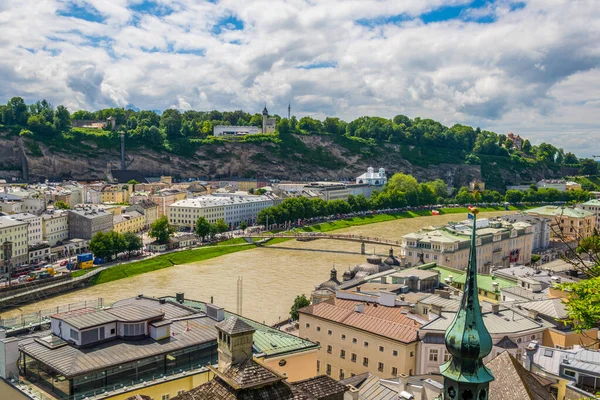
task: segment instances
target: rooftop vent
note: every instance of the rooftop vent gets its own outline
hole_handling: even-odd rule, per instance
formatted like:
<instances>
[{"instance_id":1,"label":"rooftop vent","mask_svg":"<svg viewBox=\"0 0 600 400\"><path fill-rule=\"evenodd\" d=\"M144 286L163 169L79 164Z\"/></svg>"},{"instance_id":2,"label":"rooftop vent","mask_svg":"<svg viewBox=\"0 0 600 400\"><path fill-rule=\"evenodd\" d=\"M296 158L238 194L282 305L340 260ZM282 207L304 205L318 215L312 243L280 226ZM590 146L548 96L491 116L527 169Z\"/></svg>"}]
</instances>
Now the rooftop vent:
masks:
<instances>
[{"instance_id":1,"label":"rooftop vent","mask_svg":"<svg viewBox=\"0 0 600 400\"><path fill-rule=\"evenodd\" d=\"M219 322L224 320L224 309L215 305L209 302L206 306L206 312L207 316L214 320Z\"/></svg>"},{"instance_id":2,"label":"rooftop vent","mask_svg":"<svg viewBox=\"0 0 600 400\"><path fill-rule=\"evenodd\" d=\"M180 292L176 293L176 301L180 303L181 305L184 301L184 294L183 292Z\"/></svg>"}]
</instances>

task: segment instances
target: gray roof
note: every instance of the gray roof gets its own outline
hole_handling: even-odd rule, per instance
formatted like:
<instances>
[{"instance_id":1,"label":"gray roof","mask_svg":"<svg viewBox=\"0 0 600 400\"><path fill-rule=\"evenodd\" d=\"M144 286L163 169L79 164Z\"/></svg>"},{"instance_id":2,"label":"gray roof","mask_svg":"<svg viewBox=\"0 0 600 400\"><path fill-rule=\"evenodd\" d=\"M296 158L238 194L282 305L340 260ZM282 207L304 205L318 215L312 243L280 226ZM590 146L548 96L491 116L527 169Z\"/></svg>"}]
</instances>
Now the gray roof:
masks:
<instances>
[{"instance_id":1,"label":"gray roof","mask_svg":"<svg viewBox=\"0 0 600 400\"><path fill-rule=\"evenodd\" d=\"M567 354L567 356L563 359L562 363L565 368L572 368L592 373L596 376L600 377L600 351L594 351L585 349L581 349L576 353Z\"/></svg>"},{"instance_id":2,"label":"gray roof","mask_svg":"<svg viewBox=\"0 0 600 400\"><path fill-rule=\"evenodd\" d=\"M216 336L215 321L207 317L200 317L182 321L175 321L171 326L171 332L175 334L165 339L158 341L148 337L140 340L132 341L117 339L100 344L92 348L81 349L68 345L52 349L33 339L27 339L19 344L20 350L43 363L63 375L68 379L72 377L106 369L122 364L170 352L205 343L216 342Z\"/></svg>"},{"instance_id":3,"label":"gray roof","mask_svg":"<svg viewBox=\"0 0 600 400\"><path fill-rule=\"evenodd\" d=\"M561 298L555 298L551 299L542 300L527 302L518 304L517 307L538 312L538 313L558 320L567 318L567 314L565 305Z\"/></svg>"},{"instance_id":4,"label":"gray roof","mask_svg":"<svg viewBox=\"0 0 600 400\"><path fill-rule=\"evenodd\" d=\"M525 288L517 286L510 287L501 289L501 293L508 293L520 297L524 299L535 300L543 300L548 298L548 287L540 292L533 292Z\"/></svg>"},{"instance_id":5,"label":"gray roof","mask_svg":"<svg viewBox=\"0 0 600 400\"><path fill-rule=\"evenodd\" d=\"M52 315L52 318L61 320L77 329L84 329L113 322L127 322L144 321L152 319L162 318L165 314L158 310L134 304L129 305L94 311L87 309L83 309L65 313Z\"/></svg>"},{"instance_id":6,"label":"gray roof","mask_svg":"<svg viewBox=\"0 0 600 400\"><path fill-rule=\"evenodd\" d=\"M216 325L217 328L230 335L233 335L250 332L254 332L256 330L252 326L240 319L234 316L231 316L225 320L218 323Z\"/></svg>"},{"instance_id":7,"label":"gray roof","mask_svg":"<svg viewBox=\"0 0 600 400\"><path fill-rule=\"evenodd\" d=\"M164 314L164 319L174 319L183 317L198 313L198 310L194 310L193 308L182 305L173 300L165 300L163 304L160 299L139 296L136 297L125 299L118 301L113 304L113 308L134 304L148 308L157 310Z\"/></svg>"}]
</instances>

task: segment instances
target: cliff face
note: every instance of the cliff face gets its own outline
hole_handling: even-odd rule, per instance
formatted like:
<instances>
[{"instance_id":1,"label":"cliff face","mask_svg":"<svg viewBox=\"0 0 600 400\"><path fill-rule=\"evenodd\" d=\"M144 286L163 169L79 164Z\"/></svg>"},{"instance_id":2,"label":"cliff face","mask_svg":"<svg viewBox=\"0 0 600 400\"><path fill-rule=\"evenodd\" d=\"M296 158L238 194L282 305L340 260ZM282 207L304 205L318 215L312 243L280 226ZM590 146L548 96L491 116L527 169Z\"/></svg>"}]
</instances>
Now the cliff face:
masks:
<instances>
[{"instance_id":1,"label":"cliff face","mask_svg":"<svg viewBox=\"0 0 600 400\"><path fill-rule=\"evenodd\" d=\"M410 174L421 180L443 179L451 186L459 187L474 179L482 179L480 166L446 163L435 165L413 165L403 156L397 146L388 145L366 154L359 151L353 152L323 136L297 137L301 142L298 150L291 150L272 143L224 143L200 147L192 157L184 157L165 152L158 152L143 148L127 149L127 168L141 171L146 176L170 175L180 178L204 176L219 177L261 177L298 180L302 179L317 180L348 178L352 179L365 171L370 165L375 168L384 167L388 173L401 172ZM41 142L14 137L0 137L0 178L27 178L31 181L40 181L46 179L104 179L110 169L120 169L120 155L118 145L113 149L102 148L91 142L78 143L79 150L50 148ZM528 173L521 178L535 178ZM536 176L543 177L544 171L539 171ZM418 157L428 157L419 152Z\"/></svg>"}]
</instances>

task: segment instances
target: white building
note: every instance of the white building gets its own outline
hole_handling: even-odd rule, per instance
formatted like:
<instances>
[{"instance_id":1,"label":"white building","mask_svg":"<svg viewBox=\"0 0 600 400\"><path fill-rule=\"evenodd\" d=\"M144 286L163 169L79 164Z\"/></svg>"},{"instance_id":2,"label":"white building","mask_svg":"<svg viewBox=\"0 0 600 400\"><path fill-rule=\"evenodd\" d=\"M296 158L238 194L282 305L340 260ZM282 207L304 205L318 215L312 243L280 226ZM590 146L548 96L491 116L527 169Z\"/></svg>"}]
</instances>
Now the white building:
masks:
<instances>
[{"instance_id":1,"label":"white building","mask_svg":"<svg viewBox=\"0 0 600 400\"><path fill-rule=\"evenodd\" d=\"M239 194L231 194L227 193L220 195L201 196L194 198L181 200L168 206L168 218L171 224L180 227L194 228L197 219L202 216L212 223L222 219L232 227L237 227L242 221L246 221L250 225L255 224L259 210L273 206L273 200L266 196L258 196Z\"/></svg>"},{"instance_id":2,"label":"white building","mask_svg":"<svg viewBox=\"0 0 600 400\"><path fill-rule=\"evenodd\" d=\"M254 126L241 126L219 125L215 125L213 131L213 135L217 137L222 136L240 136L258 134L262 133L261 128Z\"/></svg>"},{"instance_id":3,"label":"white building","mask_svg":"<svg viewBox=\"0 0 600 400\"><path fill-rule=\"evenodd\" d=\"M59 241L63 242L67 240L69 236L68 212L55 211L51 213L42 215L42 230L43 240L47 242L51 246L55 246Z\"/></svg>"},{"instance_id":4,"label":"white building","mask_svg":"<svg viewBox=\"0 0 600 400\"><path fill-rule=\"evenodd\" d=\"M376 186L383 186L387 181L386 173L384 168L379 169L378 173L375 173L373 168L369 167L366 173L361 175L356 178L356 184L366 184Z\"/></svg>"},{"instance_id":5,"label":"white building","mask_svg":"<svg viewBox=\"0 0 600 400\"><path fill-rule=\"evenodd\" d=\"M42 242L43 235L42 234L42 218L36 215L28 213L20 213L9 216L10 218L18 221L26 222L28 225L28 245L33 246L38 244Z\"/></svg>"},{"instance_id":6,"label":"white building","mask_svg":"<svg viewBox=\"0 0 600 400\"><path fill-rule=\"evenodd\" d=\"M513 214L501 217L501 219L510 223L523 222L530 224L533 228L533 249L539 250L540 249L547 249L550 245L550 238L552 230L551 227L551 220L547 218L529 215L522 213Z\"/></svg>"},{"instance_id":7,"label":"white building","mask_svg":"<svg viewBox=\"0 0 600 400\"><path fill-rule=\"evenodd\" d=\"M581 207L584 210L591 212L595 215L596 223L595 221L595 226L597 230L600 230L600 200L596 199L594 199L589 201L582 204Z\"/></svg>"},{"instance_id":8,"label":"white building","mask_svg":"<svg viewBox=\"0 0 600 400\"><path fill-rule=\"evenodd\" d=\"M559 191L563 192L567 190L567 182L563 180L548 180L544 179L537 182L536 185L538 189L545 188L550 189L548 188L553 188Z\"/></svg>"},{"instance_id":9,"label":"white building","mask_svg":"<svg viewBox=\"0 0 600 400\"><path fill-rule=\"evenodd\" d=\"M24 198L22 202L22 213L31 213L38 214L46 209L46 201L44 197L40 198Z\"/></svg>"}]
</instances>

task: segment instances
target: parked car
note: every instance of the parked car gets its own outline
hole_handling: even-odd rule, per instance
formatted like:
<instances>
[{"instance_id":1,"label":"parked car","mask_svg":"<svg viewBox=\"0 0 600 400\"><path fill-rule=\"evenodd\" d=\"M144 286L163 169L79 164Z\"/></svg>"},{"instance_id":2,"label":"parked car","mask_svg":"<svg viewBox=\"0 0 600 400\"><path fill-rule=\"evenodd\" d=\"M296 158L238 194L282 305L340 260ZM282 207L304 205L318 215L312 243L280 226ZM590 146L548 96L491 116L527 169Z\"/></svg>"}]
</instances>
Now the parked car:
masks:
<instances>
[{"instance_id":1,"label":"parked car","mask_svg":"<svg viewBox=\"0 0 600 400\"><path fill-rule=\"evenodd\" d=\"M66 260L62 260L64 261L60 262L59 266L63 267L67 265L68 261Z\"/></svg>"}]
</instances>

